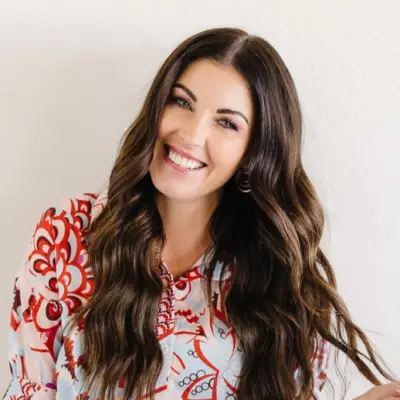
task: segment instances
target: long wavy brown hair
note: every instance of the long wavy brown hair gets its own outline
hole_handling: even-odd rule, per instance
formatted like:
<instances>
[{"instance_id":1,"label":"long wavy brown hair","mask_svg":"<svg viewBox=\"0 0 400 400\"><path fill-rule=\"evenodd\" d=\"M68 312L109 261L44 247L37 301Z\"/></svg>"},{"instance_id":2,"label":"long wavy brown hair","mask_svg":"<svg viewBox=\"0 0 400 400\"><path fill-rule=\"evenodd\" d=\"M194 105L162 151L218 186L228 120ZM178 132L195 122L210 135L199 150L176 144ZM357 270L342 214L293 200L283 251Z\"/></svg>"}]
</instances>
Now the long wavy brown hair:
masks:
<instances>
[{"instance_id":1,"label":"long wavy brown hair","mask_svg":"<svg viewBox=\"0 0 400 400\"><path fill-rule=\"evenodd\" d=\"M155 384L161 369L163 355L154 329L163 285L156 270L165 240L161 218L155 203L155 189L149 176L149 168L162 112L169 98L172 86L185 69L196 60L209 59L232 67L246 79L251 90L255 118L254 126L244 160L248 166L251 193L245 194L238 190L233 176L224 187L220 202L213 214L209 228L213 239L207 276L206 295L211 308L211 277L217 260L236 258L229 291L225 304L225 311L243 349L243 364L238 386L237 400L287 400L312 398L313 378L312 360L316 346L322 338L347 356L370 382L377 385L382 383L365 361L369 361L384 378L395 381L392 373L359 327L355 324L338 292L334 271L320 247L324 224L324 210L303 167L301 159L302 133L302 116L296 89L290 73L276 50L265 40L239 29L222 28L207 30L188 38L171 53L157 73L138 116L125 134L109 180L108 201L103 212L93 223L87 233L88 251L94 273L95 290L91 299L79 309L71 321L76 326L84 316L84 337L86 386L96 385L102 398L115 399L114 392L121 376L125 383L124 400L132 396L139 399L146 392L154 399ZM296 384L293 373L298 365L302 371L300 386ZM360 342L366 347L366 354L359 349Z\"/></svg>"}]
</instances>

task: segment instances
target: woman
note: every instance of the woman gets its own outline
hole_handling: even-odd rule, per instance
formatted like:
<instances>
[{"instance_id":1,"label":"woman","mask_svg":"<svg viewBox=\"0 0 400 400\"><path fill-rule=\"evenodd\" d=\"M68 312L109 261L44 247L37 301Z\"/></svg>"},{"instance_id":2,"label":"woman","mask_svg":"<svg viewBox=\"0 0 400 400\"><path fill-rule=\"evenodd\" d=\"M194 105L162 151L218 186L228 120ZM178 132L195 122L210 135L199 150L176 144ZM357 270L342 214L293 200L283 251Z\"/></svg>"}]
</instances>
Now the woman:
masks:
<instances>
[{"instance_id":1,"label":"woman","mask_svg":"<svg viewBox=\"0 0 400 400\"><path fill-rule=\"evenodd\" d=\"M140 113L127 132L106 188L101 194L88 193L45 211L36 228L28 261L16 277L11 318L10 363L13 379L5 398L114 399L304 399L317 398L327 379L328 346L344 352L372 384L382 383L360 356L356 341L361 339L367 350L367 357L383 377L394 383L395 378L382 366L362 330L354 324L337 290L333 270L319 246L324 226L323 210L301 163L302 123L299 102L291 76L277 52L264 40L238 29L212 29L190 37L169 56L157 74ZM373 388L359 399L396 398L396 383Z\"/></svg>"}]
</instances>

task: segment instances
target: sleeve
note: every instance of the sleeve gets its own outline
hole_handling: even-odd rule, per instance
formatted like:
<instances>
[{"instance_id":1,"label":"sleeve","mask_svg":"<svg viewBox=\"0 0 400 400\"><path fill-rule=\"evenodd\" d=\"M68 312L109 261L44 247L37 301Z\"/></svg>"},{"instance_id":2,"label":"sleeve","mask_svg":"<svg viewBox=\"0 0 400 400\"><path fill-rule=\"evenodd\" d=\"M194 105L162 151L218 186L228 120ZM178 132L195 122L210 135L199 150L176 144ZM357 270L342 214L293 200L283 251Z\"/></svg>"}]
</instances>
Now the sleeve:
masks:
<instances>
[{"instance_id":1,"label":"sleeve","mask_svg":"<svg viewBox=\"0 0 400 400\"><path fill-rule=\"evenodd\" d=\"M318 400L320 398L322 390L325 384L327 379L327 375L329 355L329 342L324 338L320 338L313 360L314 383L314 387L313 391L314 399Z\"/></svg>"},{"instance_id":2,"label":"sleeve","mask_svg":"<svg viewBox=\"0 0 400 400\"><path fill-rule=\"evenodd\" d=\"M18 272L14 281L14 296L11 311L9 334L9 364L12 377L11 381L3 399L12 400L46 400L55 399L56 391L56 361L61 345L61 319L62 307L58 296L56 267L59 257L55 238L56 231L51 220L55 209L49 208L42 215L31 238L28 256L23 266Z\"/></svg>"}]
</instances>

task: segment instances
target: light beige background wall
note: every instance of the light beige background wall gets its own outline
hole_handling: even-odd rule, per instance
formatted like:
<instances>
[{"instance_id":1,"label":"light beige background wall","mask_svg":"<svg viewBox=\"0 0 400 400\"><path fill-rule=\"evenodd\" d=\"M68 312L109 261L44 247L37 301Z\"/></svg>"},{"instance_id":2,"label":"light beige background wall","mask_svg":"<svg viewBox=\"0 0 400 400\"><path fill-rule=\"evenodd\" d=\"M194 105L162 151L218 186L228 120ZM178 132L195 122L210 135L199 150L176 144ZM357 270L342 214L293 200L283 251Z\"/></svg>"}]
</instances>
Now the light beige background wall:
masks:
<instances>
[{"instance_id":1,"label":"light beige background wall","mask_svg":"<svg viewBox=\"0 0 400 400\"><path fill-rule=\"evenodd\" d=\"M0 358L0 389L3 393L10 379L7 357L8 325L14 275L24 261L31 233L44 208L86 191L97 191L107 180L123 132L135 116L150 82L161 62L176 45L187 36L205 28L228 25L242 27L269 40L284 58L297 84L305 117L305 143L304 162L325 205L329 218L323 246L336 270L340 290L357 323L363 327L396 373L400 375L399 269L400 172L400 48L399 1L341 0L304 0L300 1L278 0L150 1L49 1L39 0L22 1L0 0L0 247L1 251ZM352 379L347 399L371 387L349 366L345 373ZM330 376L335 380L333 368Z\"/></svg>"}]
</instances>

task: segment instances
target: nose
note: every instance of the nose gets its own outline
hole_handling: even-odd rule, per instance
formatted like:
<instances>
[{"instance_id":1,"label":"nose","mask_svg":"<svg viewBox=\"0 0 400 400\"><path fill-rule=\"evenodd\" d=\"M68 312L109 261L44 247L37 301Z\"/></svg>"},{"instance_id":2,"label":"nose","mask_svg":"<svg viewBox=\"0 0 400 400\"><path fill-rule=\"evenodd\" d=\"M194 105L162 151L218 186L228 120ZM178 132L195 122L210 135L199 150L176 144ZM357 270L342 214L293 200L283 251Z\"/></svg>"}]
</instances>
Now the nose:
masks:
<instances>
[{"instance_id":1,"label":"nose","mask_svg":"<svg viewBox=\"0 0 400 400\"><path fill-rule=\"evenodd\" d=\"M185 142L189 147L203 147L205 144L209 129L208 124L208 119L207 115L201 115L197 116L193 115L181 128L180 135Z\"/></svg>"}]
</instances>

